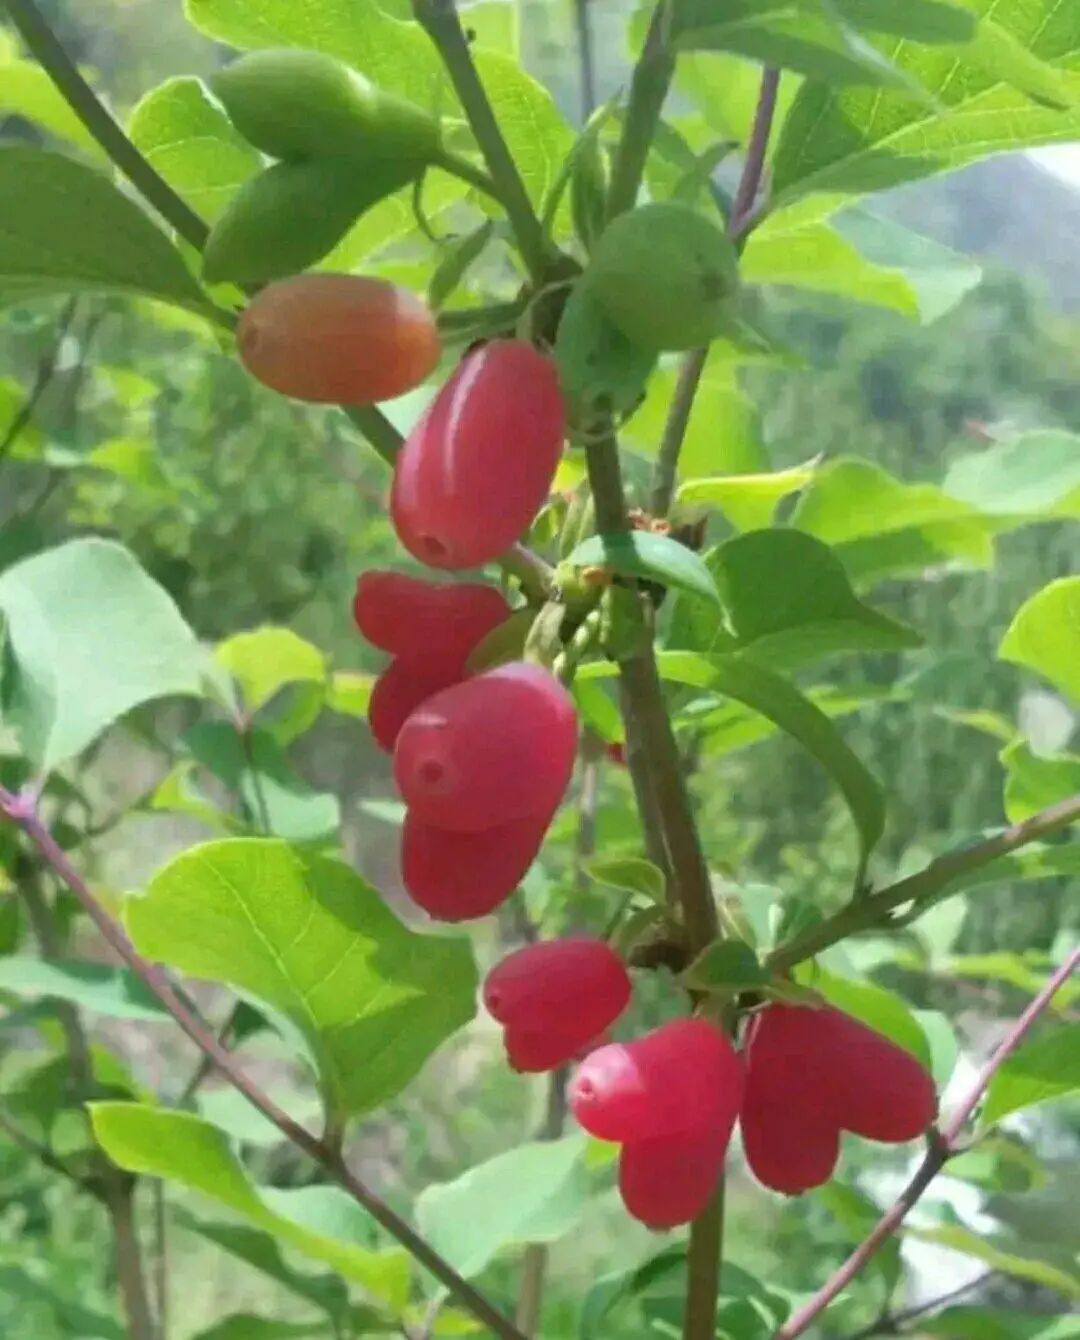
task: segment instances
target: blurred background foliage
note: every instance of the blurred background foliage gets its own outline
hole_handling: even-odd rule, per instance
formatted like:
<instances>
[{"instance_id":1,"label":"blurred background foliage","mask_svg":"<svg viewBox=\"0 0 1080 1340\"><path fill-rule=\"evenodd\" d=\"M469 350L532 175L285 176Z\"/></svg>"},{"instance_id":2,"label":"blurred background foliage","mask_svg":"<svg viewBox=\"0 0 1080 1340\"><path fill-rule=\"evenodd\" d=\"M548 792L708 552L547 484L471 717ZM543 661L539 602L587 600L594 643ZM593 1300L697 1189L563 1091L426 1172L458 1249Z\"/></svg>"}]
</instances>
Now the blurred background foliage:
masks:
<instances>
[{"instance_id":1,"label":"blurred background foliage","mask_svg":"<svg viewBox=\"0 0 1080 1340\"><path fill-rule=\"evenodd\" d=\"M67 537L91 533L120 539L175 599L189 624L210 643L265 624L283 625L321 650L333 672L329 690L300 675L275 699L267 728L291 755L283 790L309 804L304 821L334 831L339 798L343 847L376 886L393 889L396 829L387 762L371 745L362 717L367 678L378 664L352 629L348 602L358 571L402 562L383 510L387 472L340 415L298 408L259 388L196 319L140 302L83 297L4 308L0 331L0 567ZM791 358L743 371L737 395L738 423L703 473L784 468L819 457L864 456L904 482L940 484L953 462L1027 429L1080 430L1080 278L1075 252L1080 202L1068 184L1019 155L888 194L874 206L981 264L982 277L931 322L801 289L770 291L767 316ZM1017 725L1037 754L1063 750L1076 734L1070 709L1031 677L994 659L1002 635L1025 598L1077 565L1076 523L1050 519L998 535L985 553L876 581L874 604L926 635L919 651L829 662L814 685L859 699L843 726L848 741L890 788L886 855L902 870L1003 820L1001 749ZM866 941L836 950L831 966L901 987L916 1007L947 1010L977 1045L1026 996L1053 948L1076 931L1079 907L1062 880L1002 885L943 905L892 946ZM715 865L738 887L775 886L824 906L846 897L852 857L841 804L810 760L775 738L734 752L688 729L705 837ZM76 780L101 831L91 850L103 888L135 888L166 855L207 832L198 808L206 799L242 818L246 801L195 726L193 706L143 708L93 753ZM479 1024L359 1134L353 1162L398 1202L516 1143L541 1119L542 1093L504 1071L492 1031ZM0 1333L12 1340L115 1335L93 1327L115 1315L102 1226L92 1205L0 1138ZM843 1184L790 1205L762 1195L740 1176L732 1184L729 1239L733 1264L794 1291L815 1286L854 1243L868 1213L858 1177L879 1191L905 1160L850 1150ZM1075 1256L1077 1112L1065 1107L1005 1138L998 1156L945 1185L958 1218L992 1214L1046 1260ZM167 76L210 72L225 53L189 26L174 0L54 0L42 5L68 47L121 111ZM170 1288L177 1336L194 1335L227 1310L302 1317L295 1293L174 1226ZM519 51L571 119L580 121L574 7L566 0L484 1L466 12L482 43ZM657 1249L602 1195L553 1254L545 1337L575 1334L580 1299L602 1274L642 1262ZM191 1058L165 1025L95 1023L95 1035L142 1084L175 1089ZM626 77L633 4L598 0L592 4L598 97L610 96ZM690 140L738 128L738 98L724 104L698 66L687 66L674 119ZM527 890L534 916L574 879L575 816L567 812ZM996 1270L982 1297L1042 1314L1062 1311L1062 1298L1032 1271ZM946 1287L972 1264L911 1237L905 1245L915 1299ZM628 783L617 767L601 769L600 846L632 843ZM900 1257L890 1250L851 1294L849 1334L874 1316ZM0 135L40 141L41 126L5 105L3 60L18 61L17 45L0 30ZM285 1186L307 1175L288 1150L250 1142L261 1174ZM679 1293L678 1262L637 1291L659 1312ZM521 934L511 915L475 932L482 957ZM974 1312L941 1334L1008 1339L1032 1329L989 1330ZM0 937L8 953L25 933L13 899L0 900ZM5 1020L0 1069L41 1068L42 1056L22 1057ZM368 268L407 273L411 236ZM641 1333L615 1309L601 1332L615 1340ZM1048 1197L1035 1219L1016 1208L1022 1190ZM488 1269L494 1287L508 1287L510 1263L500 1258ZM259 1061L285 1082L288 1067L270 1053ZM202 768L202 800L190 790L193 769Z\"/></svg>"}]
</instances>

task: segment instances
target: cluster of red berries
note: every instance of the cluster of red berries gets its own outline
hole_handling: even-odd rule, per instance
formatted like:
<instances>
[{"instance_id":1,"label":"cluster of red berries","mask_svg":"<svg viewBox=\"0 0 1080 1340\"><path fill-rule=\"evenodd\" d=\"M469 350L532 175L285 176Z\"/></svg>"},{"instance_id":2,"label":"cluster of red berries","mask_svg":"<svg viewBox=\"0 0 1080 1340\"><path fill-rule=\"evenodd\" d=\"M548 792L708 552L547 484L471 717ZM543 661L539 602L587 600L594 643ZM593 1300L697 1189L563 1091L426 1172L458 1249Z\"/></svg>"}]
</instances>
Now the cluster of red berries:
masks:
<instances>
[{"instance_id":1,"label":"cluster of red berries","mask_svg":"<svg viewBox=\"0 0 1080 1340\"><path fill-rule=\"evenodd\" d=\"M501 593L480 583L437 584L386 571L361 575L354 604L355 622L368 641L395 657L374 688L368 714L374 738L393 755L395 781L407 808L402 841L402 880L413 899L433 917L454 922L490 913L515 889L535 857L568 783L576 756L578 718L567 690L546 669L519 660L473 675L467 662L478 644L512 613ZM432 567L478 567L498 557L525 531L549 494L565 433L565 416L554 363L530 345L516 340L496 340L466 355L411 433L396 462L390 514L399 537L410 553Z\"/></svg>"},{"instance_id":2,"label":"cluster of red berries","mask_svg":"<svg viewBox=\"0 0 1080 1340\"><path fill-rule=\"evenodd\" d=\"M570 1083L569 1102L576 1119L592 1136L620 1144L619 1188L628 1212L651 1228L666 1229L693 1220L705 1209L715 1189L736 1120L740 1121L747 1159L759 1182L793 1195L828 1181L839 1156L839 1135L844 1129L882 1142L904 1142L924 1133L935 1117L936 1099L932 1078L914 1057L862 1023L833 1008L769 1004L751 1020L743 1053L737 1053L724 1030L704 1017L676 1019L632 1041L595 1044L620 1016L630 1000L630 981L621 961L604 941L573 937L529 946L507 956L488 974L483 993L488 1012L503 1025L508 1060L515 1069L532 1072L553 1069L576 1059L592 1044Z\"/></svg>"}]
</instances>

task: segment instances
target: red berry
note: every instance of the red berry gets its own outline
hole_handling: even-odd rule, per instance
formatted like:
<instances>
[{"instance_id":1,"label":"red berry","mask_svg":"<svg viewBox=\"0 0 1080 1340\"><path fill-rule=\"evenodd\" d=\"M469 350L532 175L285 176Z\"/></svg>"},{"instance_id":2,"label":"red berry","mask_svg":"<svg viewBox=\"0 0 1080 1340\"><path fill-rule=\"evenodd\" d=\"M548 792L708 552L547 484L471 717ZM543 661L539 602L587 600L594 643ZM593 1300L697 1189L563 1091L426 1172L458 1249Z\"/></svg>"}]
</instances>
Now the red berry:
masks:
<instances>
[{"instance_id":1,"label":"red berry","mask_svg":"<svg viewBox=\"0 0 1080 1340\"><path fill-rule=\"evenodd\" d=\"M580 1125L598 1138L623 1142L634 1142L705 1129L730 1129L741 1104L743 1085L742 1065L723 1030L703 1018L677 1019L630 1043L611 1043L590 1054L578 1069L570 1085L569 1103Z\"/></svg>"},{"instance_id":2,"label":"red berry","mask_svg":"<svg viewBox=\"0 0 1080 1340\"><path fill-rule=\"evenodd\" d=\"M839 1156L839 1130L834 1124L821 1122L802 1106L793 1094L781 1103L763 1102L755 1090L752 1076L747 1077L747 1094L740 1117L744 1150L749 1166L759 1182L772 1189L790 1195L796 1195L825 1183L830 1179Z\"/></svg>"},{"instance_id":3,"label":"red berry","mask_svg":"<svg viewBox=\"0 0 1080 1340\"><path fill-rule=\"evenodd\" d=\"M328 273L299 275L266 285L253 299L240 318L236 338L241 359L252 376L282 394L306 401L363 405L396 397L420 384L432 372L440 357L440 340L433 315L421 299L402 287L368 277Z\"/></svg>"},{"instance_id":4,"label":"red berry","mask_svg":"<svg viewBox=\"0 0 1080 1340\"><path fill-rule=\"evenodd\" d=\"M438 584L393 571L368 571L359 576L353 607L354 616L360 632L369 643L385 651L417 660L446 662L460 668L476 645L512 613L504 596L496 588L478 583Z\"/></svg>"},{"instance_id":5,"label":"red berry","mask_svg":"<svg viewBox=\"0 0 1080 1340\"><path fill-rule=\"evenodd\" d=\"M631 982L622 961L604 941L582 937L568 938L529 945L505 957L488 975L483 990L484 1003L490 1014L505 1026L507 1053L514 1068L523 1071L547 1070L570 1061L618 1018L630 1000Z\"/></svg>"},{"instance_id":6,"label":"red berry","mask_svg":"<svg viewBox=\"0 0 1080 1340\"><path fill-rule=\"evenodd\" d=\"M497 340L478 348L465 357L411 433L396 462L390 515L401 542L418 560L437 568L465 568L483 565L505 551L527 529L548 495L565 436L565 413L554 362L523 341Z\"/></svg>"},{"instance_id":7,"label":"red berry","mask_svg":"<svg viewBox=\"0 0 1080 1340\"><path fill-rule=\"evenodd\" d=\"M549 821L569 782L576 750L577 730L575 705L564 687L545 669L523 662L513 662L480 674L433 696L408 718L398 737L394 755L394 774L401 795L417 818L441 828L474 832L516 820L542 816Z\"/></svg>"},{"instance_id":8,"label":"red berry","mask_svg":"<svg viewBox=\"0 0 1080 1340\"><path fill-rule=\"evenodd\" d=\"M625 1207L632 1216L654 1230L664 1230L692 1221L704 1211L716 1188L730 1138L731 1124L725 1127L712 1127L684 1134L628 1143L622 1149L619 1164L619 1188Z\"/></svg>"},{"instance_id":9,"label":"red berry","mask_svg":"<svg viewBox=\"0 0 1080 1340\"><path fill-rule=\"evenodd\" d=\"M535 859L552 816L531 817L477 832L453 832L431 826L411 812L406 817L402 837L402 877L411 898L435 919L447 921L467 920L491 913L513 892Z\"/></svg>"},{"instance_id":10,"label":"red berry","mask_svg":"<svg viewBox=\"0 0 1080 1340\"><path fill-rule=\"evenodd\" d=\"M460 681L461 665L447 665L438 659L430 662L401 657L394 660L378 678L373 688L368 706L368 723L376 741L386 752L392 752L398 735L407 718L426 701L435 694Z\"/></svg>"}]
</instances>

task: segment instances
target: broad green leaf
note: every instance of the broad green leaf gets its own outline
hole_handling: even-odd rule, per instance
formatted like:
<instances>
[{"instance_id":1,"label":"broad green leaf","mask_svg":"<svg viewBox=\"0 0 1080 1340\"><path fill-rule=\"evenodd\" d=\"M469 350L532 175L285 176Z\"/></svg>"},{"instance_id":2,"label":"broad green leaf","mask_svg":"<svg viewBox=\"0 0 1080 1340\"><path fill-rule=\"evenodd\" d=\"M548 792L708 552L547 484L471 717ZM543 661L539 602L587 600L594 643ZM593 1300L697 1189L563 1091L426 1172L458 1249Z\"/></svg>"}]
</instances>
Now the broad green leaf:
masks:
<instances>
[{"instance_id":1,"label":"broad green leaf","mask_svg":"<svg viewBox=\"0 0 1080 1340\"><path fill-rule=\"evenodd\" d=\"M1019 823L1036 813L1072 795L1080 794L1080 756L1072 754L1063 756L1043 757L1036 755L1024 740L1015 740L1000 755L1006 774L1004 797L1005 811L1010 823Z\"/></svg>"},{"instance_id":2,"label":"broad green leaf","mask_svg":"<svg viewBox=\"0 0 1080 1340\"><path fill-rule=\"evenodd\" d=\"M61 154L11 144L0 147L0 198L19 201L18 209L6 209L0 231L0 304L62 292L114 292L143 295L199 311L206 310L206 299L170 240L135 202L121 193L105 174Z\"/></svg>"},{"instance_id":3,"label":"broad green leaf","mask_svg":"<svg viewBox=\"0 0 1080 1340\"><path fill-rule=\"evenodd\" d=\"M641 894L652 902L661 904L665 901L666 887L663 872L649 861L638 857L613 857L595 857L586 864L586 872L594 882L632 894Z\"/></svg>"},{"instance_id":4,"label":"broad green leaf","mask_svg":"<svg viewBox=\"0 0 1080 1340\"><path fill-rule=\"evenodd\" d=\"M1052 0L970 0L967 7L978 16L981 31L975 48L962 52L916 46L898 37L880 45L883 55L932 94L941 112L892 89L856 88L837 90L815 80L803 84L785 121L773 159L775 202L778 206L811 192L864 193L954 168L996 152L1074 140L1080 133L1080 113L1036 104L1022 89L1037 93L1036 80L1050 79L1055 91L1076 97L1080 85L1071 67L1080 48L1080 11Z\"/></svg>"},{"instance_id":5,"label":"broad green leaf","mask_svg":"<svg viewBox=\"0 0 1080 1340\"><path fill-rule=\"evenodd\" d=\"M325 658L319 649L287 628L265 626L249 632L238 633L217 644L215 652L216 661L230 672L240 688L243 707L250 713L258 712L286 685L298 683L323 683L327 674Z\"/></svg>"},{"instance_id":6,"label":"broad green leaf","mask_svg":"<svg viewBox=\"0 0 1080 1340\"><path fill-rule=\"evenodd\" d=\"M631 531L593 536L579 544L568 557L567 562L576 567L604 567L622 575L640 577L680 591L685 591L713 602L719 602L715 580L701 556L670 537L645 531Z\"/></svg>"},{"instance_id":7,"label":"broad green leaf","mask_svg":"<svg viewBox=\"0 0 1080 1340\"><path fill-rule=\"evenodd\" d=\"M362 718L366 718L369 703L375 680L373 675L348 671L336 671L331 675L325 702L327 708L339 714Z\"/></svg>"},{"instance_id":8,"label":"broad green leaf","mask_svg":"<svg viewBox=\"0 0 1080 1340\"><path fill-rule=\"evenodd\" d=\"M1037 430L960 457L951 464L942 485L943 491L989 515L1019 521L1031 516L1080 517L1080 436L1058 430Z\"/></svg>"},{"instance_id":9,"label":"broad green leaf","mask_svg":"<svg viewBox=\"0 0 1080 1340\"><path fill-rule=\"evenodd\" d=\"M585 1140L579 1134L560 1140L523 1144L469 1170L453 1182L427 1186L415 1202L418 1230L436 1250L466 1277L478 1275L503 1247L521 1243L557 1241L577 1223L588 1205L588 1184L583 1164Z\"/></svg>"},{"instance_id":10,"label":"broad green leaf","mask_svg":"<svg viewBox=\"0 0 1080 1340\"><path fill-rule=\"evenodd\" d=\"M819 965L809 964L796 969L796 979L821 994L828 1003L866 1024L912 1054L929 1070L931 1066L931 1051L926 1035L907 1005L894 993L867 981L854 981L838 976Z\"/></svg>"},{"instance_id":11,"label":"broad green leaf","mask_svg":"<svg viewBox=\"0 0 1080 1340\"><path fill-rule=\"evenodd\" d=\"M306 854L276 840L226 839L191 849L164 866L151 881L145 896L128 902L127 924L140 951L186 972L247 991L281 1011L301 1030L316 1060L327 1101L338 1115L368 1111L399 1092L443 1041L473 1017L477 976L467 940L416 934L402 926L371 887L344 863Z\"/></svg>"},{"instance_id":12,"label":"broad green leaf","mask_svg":"<svg viewBox=\"0 0 1080 1340\"><path fill-rule=\"evenodd\" d=\"M142 981L129 971L101 964L71 960L48 962L32 956L11 955L0 958L0 990L27 999L50 998L67 1002L108 1017L160 1022L164 1016L164 1009Z\"/></svg>"},{"instance_id":13,"label":"broad green leaf","mask_svg":"<svg viewBox=\"0 0 1080 1340\"><path fill-rule=\"evenodd\" d=\"M128 1171L176 1182L219 1203L287 1245L330 1266L338 1274L395 1307L403 1305L403 1282L407 1290L408 1259L401 1250L377 1251L370 1246L374 1229L368 1216L342 1191L321 1185L290 1192L255 1184L234 1154L224 1134L198 1116L131 1103L101 1102L89 1105L95 1138L114 1163Z\"/></svg>"},{"instance_id":14,"label":"broad green leaf","mask_svg":"<svg viewBox=\"0 0 1080 1340\"><path fill-rule=\"evenodd\" d=\"M0 612L6 621L8 650L14 660L14 681L4 708L5 719L14 726L35 768L48 769L80 753L107 727L138 704L160 697L199 694L207 659L170 597L140 568L132 555L116 543L95 539L77 539L28 559L0 573Z\"/></svg>"},{"instance_id":15,"label":"broad green leaf","mask_svg":"<svg viewBox=\"0 0 1080 1340\"><path fill-rule=\"evenodd\" d=\"M291 1292L305 1299L335 1318L343 1317L348 1308L348 1291L343 1279L333 1273L315 1274L301 1271L285 1261L277 1238L260 1229L229 1223L200 1219L184 1208L173 1209L173 1217L187 1231L198 1234L226 1252L279 1283Z\"/></svg>"},{"instance_id":16,"label":"broad green leaf","mask_svg":"<svg viewBox=\"0 0 1080 1340\"><path fill-rule=\"evenodd\" d=\"M948 1018L940 1011L923 1009L913 1011L913 1016L926 1039L929 1049L931 1073L939 1090L944 1090L954 1070L959 1053L959 1043L954 1029Z\"/></svg>"},{"instance_id":17,"label":"broad green leaf","mask_svg":"<svg viewBox=\"0 0 1080 1340\"><path fill-rule=\"evenodd\" d=\"M860 850L860 879L870 853L883 833L885 814L883 793L879 783L846 744L833 722L792 684L761 665L734 655L705 656L695 652L663 652L658 657L660 676L733 697L776 723L779 728L803 745L825 769L840 788L858 830Z\"/></svg>"},{"instance_id":18,"label":"broad green leaf","mask_svg":"<svg viewBox=\"0 0 1080 1340\"><path fill-rule=\"evenodd\" d=\"M25 118L91 156L102 157L101 149L41 66L29 60L13 59L0 62L0 112Z\"/></svg>"},{"instance_id":19,"label":"broad green leaf","mask_svg":"<svg viewBox=\"0 0 1080 1340\"><path fill-rule=\"evenodd\" d=\"M1077 1333L1075 1318L1069 1317L1054 1319L1037 1314L1019 1313L1014 1308L965 1305L958 1305L948 1308L935 1316L920 1320L920 1330L927 1336L947 1337L951 1340L969 1340L975 1336L980 1340L1075 1340Z\"/></svg>"},{"instance_id":20,"label":"broad green leaf","mask_svg":"<svg viewBox=\"0 0 1080 1340\"><path fill-rule=\"evenodd\" d=\"M1074 703L1080 703L1080 575L1053 581L1027 600L1017 613L998 650L1001 659L1020 665L1042 676Z\"/></svg>"},{"instance_id":21,"label":"broad green leaf","mask_svg":"<svg viewBox=\"0 0 1080 1340\"><path fill-rule=\"evenodd\" d=\"M187 0L186 9L190 21L209 36L244 49L278 46L300 46L325 52L352 64L374 82L423 106L453 115L458 105L434 48L417 24L390 17L372 0L323 0L314 14L291 0ZM499 123L535 206L540 204L572 142L573 134L548 92L525 72L514 57L490 50L477 50L473 57Z\"/></svg>"},{"instance_id":22,"label":"broad green leaf","mask_svg":"<svg viewBox=\"0 0 1080 1340\"><path fill-rule=\"evenodd\" d=\"M705 558L719 589L731 629L740 645L767 666L799 664L823 650L895 651L920 645L921 640L914 630L869 607L857 598L838 558L827 545L800 530L775 528L748 532L722 544Z\"/></svg>"},{"instance_id":23,"label":"broad green leaf","mask_svg":"<svg viewBox=\"0 0 1080 1340\"><path fill-rule=\"evenodd\" d=\"M1080 1024L1073 1023L1054 1028L1042 1037L1021 1047L1006 1060L992 1080L981 1114L981 1124L985 1127L993 1124L1012 1113L1075 1091L1080 1088Z\"/></svg>"},{"instance_id":24,"label":"broad green leaf","mask_svg":"<svg viewBox=\"0 0 1080 1340\"><path fill-rule=\"evenodd\" d=\"M211 222L219 216L237 189L264 166L260 155L235 129L224 112L211 100L204 85L196 78L184 76L170 79L143 96L132 112L128 126L129 136L149 162L200 216Z\"/></svg>"},{"instance_id":25,"label":"broad green leaf","mask_svg":"<svg viewBox=\"0 0 1080 1340\"><path fill-rule=\"evenodd\" d=\"M683 983L691 990L737 992L762 986L768 979L768 974L760 963L753 949L741 939L728 939L712 943L699 953L682 974Z\"/></svg>"},{"instance_id":26,"label":"broad green leaf","mask_svg":"<svg viewBox=\"0 0 1080 1340\"><path fill-rule=\"evenodd\" d=\"M266 834L296 842L316 842L331 836L340 828L340 804L334 793L314 791L294 770L286 754L269 733L257 728L243 738L229 721L202 721L182 736L181 744L195 760L225 784L231 792L241 797L252 825Z\"/></svg>"},{"instance_id":27,"label":"broad green leaf","mask_svg":"<svg viewBox=\"0 0 1080 1340\"><path fill-rule=\"evenodd\" d=\"M1047 1261L1011 1250L958 1224L948 1224L933 1228L907 1227L908 1236L949 1248L981 1261L995 1270L1014 1278L1054 1290L1068 1298L1080 1299L1080 1274Z\"/></svg>"},{"instance_id":28,"label":"broad green leaf","mask_svg":"<svg viewBox=\"0 0 1080 1340\"><path fill-rule=\"evenodd\" d=\"M811 480L817 461L779 471L754 474L716 476L687 480L677 490L677 502L684 505L705 504L716 506L738 530L751 530L770 525L779 502L784 498L802 489Z\"/></svg>"},{"instance_id":29,"label":"broad green leaf","mask_svg":"<svg viewBox=\"0 0 1080 1340\"><path fill-rule=\"evenodd\" d=\"M190 1340L303 1340L303 1336L322 1337L325 1333L325 1324L320 1321L295 1322L269 1318L249 1313L234 1313L220 1320L193 1336Z\"/></svg>"},{"instance_id":30,"label":"broad green leaf","mask_svg":"<svg viewBox=\"0 0 1080 1340\"><path fill-rule=\"evenodd\" d=\"M691 723L703 734L703 750L711 756L720 756L744 748L775 735L780 727L739 703L726 702L694 718ZM889 690L871 686L846 690L831 686L805 688L805 695L813 705L831 719L846 716L893 698Z\"/></svg>"}]
</instances>

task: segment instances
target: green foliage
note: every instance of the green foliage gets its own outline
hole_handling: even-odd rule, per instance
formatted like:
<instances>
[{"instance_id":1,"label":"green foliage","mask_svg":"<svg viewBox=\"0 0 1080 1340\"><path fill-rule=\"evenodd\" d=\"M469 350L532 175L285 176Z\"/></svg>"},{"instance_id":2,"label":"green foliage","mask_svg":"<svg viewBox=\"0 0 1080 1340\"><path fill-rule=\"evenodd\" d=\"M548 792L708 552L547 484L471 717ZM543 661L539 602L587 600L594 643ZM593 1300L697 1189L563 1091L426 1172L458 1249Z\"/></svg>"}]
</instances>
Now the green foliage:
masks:
<instances>
[{"instance_id":1,"label":"green foliage","mask_svg":"<svg viewBox=\"0 0 1080 1340\"><path fill-rule=\"evenodd\" d=\"M1018 611L999 648L999 655L1004 659L1035 671L1073 700L1080 702L1080 578L1063 578L1052 583L1031 597Z\"/></svg>"},{"instance_id":2,"label":"green foliage","mask_svg":"<svg viewBox=\"0 0 1080 1340\"><path fill-rule=\"evenodd\" d=\"M1012 1113L1080 1089L1080 1026L1073 1024L1055 1029L1043 1038L1022 1047L1005 1062L992 1081L981 1115L982 1124L989 1125Z\"/></svg>"}]
</instances>

